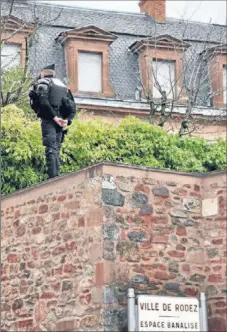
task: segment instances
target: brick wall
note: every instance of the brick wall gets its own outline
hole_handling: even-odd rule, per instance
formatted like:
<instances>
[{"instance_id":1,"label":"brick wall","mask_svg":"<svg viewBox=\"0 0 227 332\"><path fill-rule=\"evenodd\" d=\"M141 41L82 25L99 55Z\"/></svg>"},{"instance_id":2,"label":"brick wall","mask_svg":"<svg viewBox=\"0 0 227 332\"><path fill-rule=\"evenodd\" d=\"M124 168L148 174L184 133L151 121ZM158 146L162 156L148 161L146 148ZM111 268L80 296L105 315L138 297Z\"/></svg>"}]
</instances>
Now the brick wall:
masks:
<instances>
[{"instance_id":1,"label":"brick wall","mask_svg":"<svg viewBox=\"0 0 227 332\"><path fill-rule=\"evenodd\" d=\"M137 293L182 296L199 296L199 291L205 291L208 297L209 315L209 331L224 331L226 327L225 313L226 309L226 180L225 173L214 173L205 177L194 175L107 164L102 164L48 182L41 185L4 198L2 202L3 225L2 232L2 329L7 331L14 326L20 331L50 330L55 331L79 331L83 330L118 331L126 330L127 322L127 288L134 287Z\"/></svg>"}]
</instances>

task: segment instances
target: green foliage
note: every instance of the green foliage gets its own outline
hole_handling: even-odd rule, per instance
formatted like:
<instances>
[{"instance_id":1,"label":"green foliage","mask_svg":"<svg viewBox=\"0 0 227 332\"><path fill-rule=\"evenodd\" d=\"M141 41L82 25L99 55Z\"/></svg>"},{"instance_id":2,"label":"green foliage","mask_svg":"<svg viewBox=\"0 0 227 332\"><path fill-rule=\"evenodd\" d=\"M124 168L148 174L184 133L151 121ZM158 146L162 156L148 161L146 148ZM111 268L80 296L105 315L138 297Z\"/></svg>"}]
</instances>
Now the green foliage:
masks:
<instances>
[{"instance_id":1,"label":"green foliage","mask_svg":"<svg viewBox=\"0 0 227 332\"><path fill-rule=\"evenodd\" d=\"M8 105L3 109L1 119L1 187L2 193L10 193L23 188L37 183L45 179L44 170L44 155L41 137L40 126L38 121L33 121L27 116L26 116L22 110L13 105Z\"/></svg>"},{"instance_id":2,"label":"green foliage","mask_svg":"<svg viewBox=\"0 0 227 332\"><path fill-rule=\"evenodd\" d=\"M1 79L1 91L3 96L3 100L2 104L5 105L14 104L20 108L21 108L26 112L32 116L34 112L31 109L29 104L28 91L32 81L30 74L27 74L24 78L24 70L20 68L16 67L13 68L9 70L5 70L2 74Z\"/></svg>"},{"instance_id":3,"label":"green foliage","mask_svg":"<svg viewBox=\"0 0 227 332\"><path fill-rule=\"evenodd\" d=\"M161 127L153 126L134 117L128 117L118 125L98 120L81 121L79 118L74 121L63 144L61 154L62 163L61 172L66 173L106 160L128 164L141 165L157 168L164 168L192 172L204 172L225 169L227 164L226 157L226 141L220 140L212 144L201 138L180 138L176 135L166 133ZM2 121L2 193L8 193L35 184L45 179L45 160L44 149L42 145L40 126L39 120L32 121L25 112L15 106L11 105L3 108Z\"/></svg>"}]
</instances>

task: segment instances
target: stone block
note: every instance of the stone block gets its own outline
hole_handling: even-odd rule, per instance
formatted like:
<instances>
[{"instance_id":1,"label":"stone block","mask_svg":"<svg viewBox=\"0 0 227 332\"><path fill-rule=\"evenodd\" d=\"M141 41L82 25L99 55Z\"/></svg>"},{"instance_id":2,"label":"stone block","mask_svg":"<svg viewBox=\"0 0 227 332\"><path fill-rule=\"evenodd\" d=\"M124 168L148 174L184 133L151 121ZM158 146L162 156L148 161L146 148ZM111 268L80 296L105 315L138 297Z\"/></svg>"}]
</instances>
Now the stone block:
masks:
<instances>
[{"instance_id":1,"label":"stone block","mask_svg":"<svg viewBox=\"0 0 227 332\"><path fill-rule=\"evenodd\" d=\"M15 310L21 309L23 306L23 300L22 299L18 299L14 301L12 305L12 309Z\"/></svg>"},{"instance_id":2,"label":"stone block","mask_svg":"<svg viewBox=\"0 0 227 332\"><path fill-rule=\"evenodd\" d=\"M101 208L97 207L91 207L87 212L85 218L88 227L93 226L97 226L102 224L103 220L103 212Z\"/></svg>"},{"instance_id":3,"label":"stone block","mask_svg":"<svg viewBox=\"0 0 227 332\"><path fill-rule=\"evenodd\" d=\"M213 297L217 295L218 293L218 292L217 288L213 285L210 285L206 287L206 293L208 296L209 297Z\"/></svg>"},{"instance_id":4,"label":"stone block","mask_svg":"<svg viewBox=\"0 0 227 332\"><path fill-rule=\"evenodd\" d=\"M184 198L183 201L183 205L185 209L185 210L195 213L200 213L201 209L201 201L197 199L189 198Z\"/></svg>"},{"instance_id":5,"label":"stone block","mask_svg":"<svg viewBox=\"0 0 227 332\"><path fill-rule=\"evenodd\" d=\"M207 278L206 277L205 275L195 274L190 277L190 281L192 281L200 283L205 282L203 281Z\"/></svg>"},{"instance_id":6,"label":"stone block","mask_svg":"<svg viewBox=\"0 0 227 332\"><path fill-rule=\"evenodd\" d=\"M67 319L63 321L58 321L56 324L56 331L62 332L65 331L71 331L75 330L76 326L75 324L75 320L73 319ZM43 326L42 331L46 331L46 328L45 330Z\"/></svg>"},{"instance_id":7,"label":"stone block","mask_svg":"<svg viewBox=\"0 0 227 332\"><path fill-rule=\"evenodd\" d=\"M114 224L107 224L103 226L104 240L106 240L115 241L119 239L119 228Z\"/></svg>"},{"instance_id":8,"label":"stone block","mask_svg":"<svg viewBox=\"0 0 227 332\"><path fill-rule=\"evenodd\" d=\"M179 284L175 283L167 283L165 284L165 288L167 291L174 292L178 292L179 290Z\"/></svg>"},{"instance_id":9,"label":"stone block","mask_svg":"<svg viewBox=\"0 0 227 332\"><path fill-rule=\"evenodd\" d=\"M213 258L217 256L218 256L219 252L220 251L216 248L208 248L207 250L207 254L209 258Z\"/></svg>"},{"instance_id":10,"label":"stone block","mask_svg":"<svg viewBox=\"0 0 227 332\"><path fill-rule=\"evenodd\" d=\"M218 214L218 198L210 198L206 199L203 199L202 202L202 216L205 217L216 215Z\"/></svg>"},{"instance_id":11,"label":"stone block","mask_svg":"<svg viewBox=\"0 0 227 332\"><path fill-rule=\"evenodd\" d=\"M119 206L124 206L125 201L125 197L120 193L116 190L108 189L102 189L102 199L104 203L108 205Z\"/></svg>"},{"instance_id":12,"label":"stone block","mask_svg":"<svg viewBox=\"0 0 227 332\"><path fill-rule=\"evenodd\" d=\"M194 248L192 247L188 249L187 256L187 261L192 264L203 264L205 263L204 256L204 250L199 248Z\"/></svg>"},{"instance_id":13,"label":"stone block","mask_svg":"<svg viewBox=\"0 0 227 332\"><path fill-rule=\"evenodd\" d=\"M175 273L168 273L165 271L156 271L154 277L159 280L168 280L173 279L177 276L176 275Z\"/></svg>"},{"instance_id":14,"label":"stone block","mask_svg":"<svg viewBox=\"0 0 227 332\"><path fill-rule=\"evenodd\" d=\"M135 208L141 208L145 205L146 206L148 202L148 198L147 195L140 193L134 192L132 196L132 207Z\"/></svg>"},{"instance_id":15,"label":"stone block","mask_svg":"<svg viewBox=\"0 0 227 332\"><path fill-rule=\"evenodd\" d=\"M132 191L132 184L129 182L125 183L127 182L118 182L118 186L119 190L123 191L124 192L128 192Z\"/></svg>"},{"instance_id":16,"label":"stone block","mask_svg":"<svg viewBox=\"0 0 227 332\"><path fill-rule=\"evenodd\" d=\"M104 304L107 304L116 303L118 299L117 298L116 292L115 288L111 287L105 287L104 289L103 300Z\"/></svg>"},{"instance_id":17,"label":"stone block","mask_svg":"<svg viewBox=\"0 0 227 332\"><path fill-rule=\"evenodd\" d=\"M171 262L170 261L169 266L168 268L169 272L178 273L179 269L179 264L176 262Z\"/></svg>"},{"instance_id":18,"label":"stone block","mask_svg":"<svg viewBox=\"0 0 227 332\"><path fill-rule=\"evenodd\" d=\"M146 233L144 232L129 232L128 235L129 240L137 242L144 242L146 239Z\"/></svg>"},{"instance_id":19,"label":"stone block","mask_svg":"<svg viewBox=\"0 0 227 332\"><path fill-rule=\"evenodd\" d=\"M114 243L113 241L105 240L103 242L103 258L107 260L111 260L109 261L115 260L116 257L114 249Z\"/></svg>"},{"instance_id":20,"label":"stone block","mask_svg":"<svg viewBox=\"0 0 227 332\"><path fill-rule=\"evenodd\" d=\"M117 187L114 180L114 177L110 175L104 175L103 177L102 188L105 189L110 189L115 190Z\"/></svg>"},{"instance_id":21,"label":"stone block","mask_svg":"<svg viewBox=\"0 0 227 332\"><path fill-rule=\"evenodd\" d=\"M103 288L101 287L93 287L91 290L91 300L93 304L102 304L103 298Z\"/></svg>"},{"instance_id":22,"label":"stone block","mask_svg":"<svg viewBox=\"0 0 227 332\"><path fill-rule=\"evenodd\" d=\"M80 327L84 329L84 327L92 327L96 325L98 321L97 317L93 315L86 315L88 316L83 317L80 322Z\"/></svg>"},{"instance_id":23,"label":"stone block","mask_svg":"<svg viewBox=\"0 0 227 332\"><path fill-rule=\"evenodd\" d=\"M150 192L150 188L144 185L145 184L138 183L135 188L135 191L138 192L142 192L148 195Z\"/></svg>"},{"instance_id":24,"label":"stone block","mask_svg":"<svg viewBox=\"0 0 227 332\"><path fill-rule=\"evenodd\" d=\"M71 290L73 286L71 281L65 280L64 280L62 284L62 291L66 291Z\"/></svg>"},{"instance_id":25,"label":"stone block","mask_svg":"<svg viewBox=\"0 0 227 332\"><path fill-rule=\"evenodd\" d=\"M151 204L147 205L143 205L141 208L140 213L141 216L148 215L152 214L153 213L153 209Z\"/></svg>"},{"instance_id":26,"label":"stone block","mask_svg":"<svg viewBox=\"0 0 227 332\"><path fill-rule=\"evenodd\" d=\"M223 317L212 317L208 319L208 327L209 331L214 331L212 332L217 331L219 332L224 331L222 332L226 331L227 325L226 319L223 315Z\"/></svg>"},{"instance_id":27,"label":"stone block","mask_svg":"<svg viewBox=\"0 0 227 332\"><path fill-rule=\"evenodd\" d=\"M139 251L137 243L129 241L118 241L116 249L119 254L120 254L121 258L125 258L127 260L132 262L135 261L139 261L140 258Z\"/></svg>"},{"instance_id":28,"label":"stone block","mask_svg":"<svg viewBox=\"0 0 227 332\"><path fill-rule=\"evenodd\" d=\"M187 218L187 214L183 211L175 208L173 208L170 213L171 216L177 218Z\"/></svg>"},{"instance_id":29,"label":"stone block","mask_svg":"<svg viewBox=\"0 0 227 332\"><path fill-rule=\"evenodd\" d=\"M110 326L123 325L123 323L127 318L127 309L125 308L105 308L104 311L104 325L106 326Z\"/></svg>"},{"instance_id":30,"label":"stone block","mask_svg":"<svg viewBox=\"0 0 227 332\"><path fill-rule=\"evenodd\" d=\"M168 188L164 187L156 187L152 189L152 191L155 196L164 197L169 197L169 192Z\"/></svg>"},{"instance_id":31,"label":"stone block","mask_svg":"<svg viewBox=\"0 0 227 332\"><path fill-rule=\"evenodd\" d=\"M89 250L89 254L90 260L92 264L101 259L102 257L102 247L100 243L93 243L90 248Z\"/></svg>"},{"instance_id":32,"label":"stone block","mask_svg":"<svg viewBox=\"0 0 227 332\"><path fill-rule=\"evenodd\" d=\"M149 280L147 276L145 275L140 274L133 276L132 281L133 283L138 284L148 284L149 282Z\"/></svg>"}]
</instances>

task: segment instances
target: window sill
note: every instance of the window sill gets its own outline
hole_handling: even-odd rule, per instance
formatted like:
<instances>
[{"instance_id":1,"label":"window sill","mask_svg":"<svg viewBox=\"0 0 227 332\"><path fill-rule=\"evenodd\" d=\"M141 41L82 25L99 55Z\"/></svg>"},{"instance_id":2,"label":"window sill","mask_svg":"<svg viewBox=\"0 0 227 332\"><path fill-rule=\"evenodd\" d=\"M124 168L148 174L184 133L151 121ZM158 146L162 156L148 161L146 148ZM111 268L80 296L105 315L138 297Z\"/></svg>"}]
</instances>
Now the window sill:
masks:
<instances>
[{"instance_id":1,"label":"window sill","mask_svg":"<svg viewBox=\"0 0 227 332\"><path fill-rule=\"evenodd\" d=\"M106 92L98 92L82 91L76 91L75 93L72 91L75 95L89 96L94 97L113 97L114 94L111 91L110 93Z\"/></svg>"}]
</instances>

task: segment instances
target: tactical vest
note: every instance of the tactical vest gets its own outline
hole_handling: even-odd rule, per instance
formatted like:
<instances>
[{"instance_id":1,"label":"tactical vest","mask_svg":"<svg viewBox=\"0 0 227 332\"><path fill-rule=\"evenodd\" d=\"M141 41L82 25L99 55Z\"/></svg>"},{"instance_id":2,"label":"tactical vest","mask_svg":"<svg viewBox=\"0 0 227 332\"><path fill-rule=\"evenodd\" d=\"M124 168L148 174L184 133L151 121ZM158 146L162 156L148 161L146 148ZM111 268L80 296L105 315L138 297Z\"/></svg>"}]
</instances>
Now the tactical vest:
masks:
<instances>
[{"instance_id":1,"label":"tactical vest","mask_svg":"<svg viewBox=\"0 0 227 332\"><path fill-rule=\"evenodd\" d=\"M68 90L66 86L60 80L56 78L51 78L51 87L49 92L48 97L50 104L54 107L60 107L62 103L62 99L63 97L67 97Z\"/></svg>"}]
</instances>

